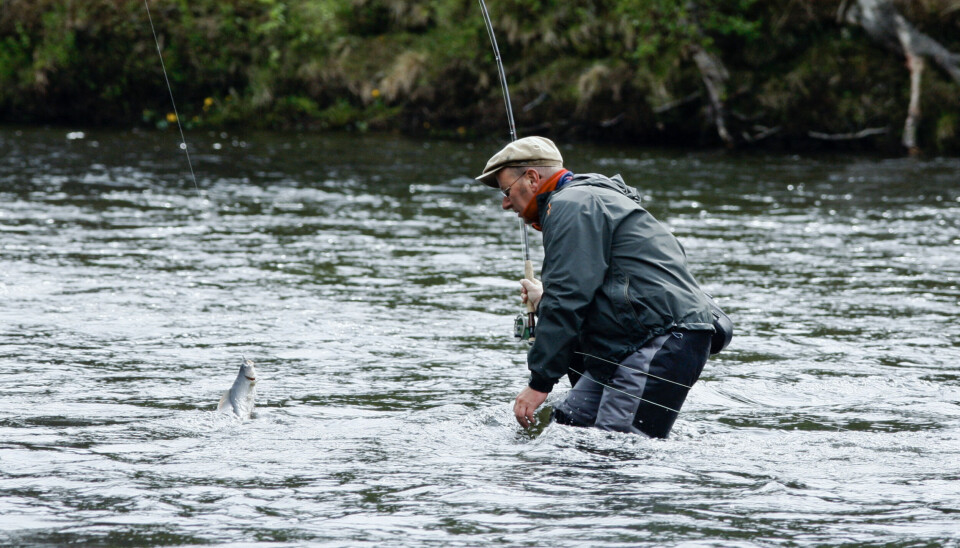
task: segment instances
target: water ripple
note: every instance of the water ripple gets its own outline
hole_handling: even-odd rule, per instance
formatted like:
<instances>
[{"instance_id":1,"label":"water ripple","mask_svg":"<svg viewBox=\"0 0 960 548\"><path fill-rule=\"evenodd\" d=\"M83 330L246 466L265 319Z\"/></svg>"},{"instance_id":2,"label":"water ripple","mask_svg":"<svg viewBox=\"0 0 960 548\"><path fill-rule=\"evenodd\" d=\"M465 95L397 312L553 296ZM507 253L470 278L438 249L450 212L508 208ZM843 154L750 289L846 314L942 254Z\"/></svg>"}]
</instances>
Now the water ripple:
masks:
<instances>
[{"instance_id":1,"label":"water ripple","mask_svg":"<svg viewBox=\"0 0 960 548\"><path fill-rule=\"evenodd\" d=\"M529 433L515 426L510 402L525 383L524 347L510 338L522 273L516 219L500 211L496 195L470 179L496 145L408 141L378 136L193 135L201 192L187 182L173 135L86 130L82 140L55 129L3 129L0 140L0 348L0 545L286 544L744 546L862 544L955 545L960 498L960 266L958 161L879 160L868 158L751 157L569 146L568 163L575 171L619 172L642 192L647 207L681 237L698 278L735 319L734 345L708 363L668 441L547 424L549 408ZM258 409L245 423L214 411L235 374L242 354L258 362ZM531 233L535 264L543 260L537 232ZM562 382L547 404L564 397Z\"/></svg>"}]
</instances>

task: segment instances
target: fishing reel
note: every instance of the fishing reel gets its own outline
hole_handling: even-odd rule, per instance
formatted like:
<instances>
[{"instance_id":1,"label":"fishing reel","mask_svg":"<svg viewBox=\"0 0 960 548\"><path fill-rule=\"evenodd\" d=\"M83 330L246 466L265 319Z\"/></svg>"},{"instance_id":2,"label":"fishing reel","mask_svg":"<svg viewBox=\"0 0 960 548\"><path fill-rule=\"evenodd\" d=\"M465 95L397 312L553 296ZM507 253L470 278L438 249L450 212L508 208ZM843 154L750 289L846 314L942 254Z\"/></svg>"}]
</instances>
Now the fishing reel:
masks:
<instances>
[{"instance_id":1,"label":"fishing reel","mask_svg":"<svg viewBox=\"0 0 960 548\"><path fill-rule=\"evenodd\" d=\"M521 341L533 342L535 328L530 324L530 314L525 313L521 313L516 316L514 323L514 334L515 338Z\"/></svg>"}]
</instances>

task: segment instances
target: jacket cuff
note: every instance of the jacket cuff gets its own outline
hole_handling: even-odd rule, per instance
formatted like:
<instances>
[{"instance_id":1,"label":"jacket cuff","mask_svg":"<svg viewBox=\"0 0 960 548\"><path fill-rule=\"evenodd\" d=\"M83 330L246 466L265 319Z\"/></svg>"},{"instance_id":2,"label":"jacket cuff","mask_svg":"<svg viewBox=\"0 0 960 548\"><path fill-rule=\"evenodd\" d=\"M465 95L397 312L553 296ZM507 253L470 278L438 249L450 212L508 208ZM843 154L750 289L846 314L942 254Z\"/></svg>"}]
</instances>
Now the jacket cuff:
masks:
<instances>
[{"instance_id":1,"label":"jacket cuff","mask_svg":"<svg viewBox=\"0 0 960 548\"><path fill-rule=\"evenodd\" d=\"M528 384L530 388L539 392L550 393L555 385L558 381L557 379L552 379L541 376L535 373L531 373L531 378Z\"/></svg>"}]
</instances>

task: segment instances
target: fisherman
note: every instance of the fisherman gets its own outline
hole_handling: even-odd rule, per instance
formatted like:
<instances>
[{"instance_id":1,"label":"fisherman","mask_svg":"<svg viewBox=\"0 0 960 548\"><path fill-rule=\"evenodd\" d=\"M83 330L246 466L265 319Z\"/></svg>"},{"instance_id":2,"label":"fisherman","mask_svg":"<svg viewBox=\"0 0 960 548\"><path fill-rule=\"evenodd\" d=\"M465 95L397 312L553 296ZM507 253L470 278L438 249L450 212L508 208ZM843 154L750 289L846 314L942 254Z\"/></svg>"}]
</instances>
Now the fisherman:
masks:
<instances>
[{"instance_id":1,"label":"fisherman","mask_svg":"<svg viewBox=\"0 0 960 548\"><path fill-rule=\"evenodd\" d=\"M638 191L626 185L620 175L575 174L564 168L561 154L553 142L543 137L528 137L513 141L491 157L478 181L501 191L503 210L512 210L543 235L544 255L541 282L522 280L522 301L534 303L539 322L528 356L529 384L515 399L514 415L524 428L534 423L534 413L565 374L575 385L552 413L559 424L596 427L605 430L646 434L651 437L667 437L690 388L699 377L711 351L714 332L711 303L688 269L684 250L672 233L641 206Z\"/></svg>"}]
</instances>

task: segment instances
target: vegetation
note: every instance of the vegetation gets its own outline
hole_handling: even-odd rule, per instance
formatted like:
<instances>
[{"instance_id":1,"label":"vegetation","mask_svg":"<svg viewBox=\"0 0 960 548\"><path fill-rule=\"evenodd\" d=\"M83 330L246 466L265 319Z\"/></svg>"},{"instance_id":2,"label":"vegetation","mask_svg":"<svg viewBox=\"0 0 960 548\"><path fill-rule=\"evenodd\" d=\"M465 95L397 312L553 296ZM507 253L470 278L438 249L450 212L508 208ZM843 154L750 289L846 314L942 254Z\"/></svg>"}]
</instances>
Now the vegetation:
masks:
<instances>
[{"instance_id":1,"label":"vegetation","mask_svg":"<svg viewBox=\"0 0 960 548\"><path fill-rule=\"evenodd\" d=\"M838 144L901 152L899 141L910 98L910 76L901 57L877 44L861 28L841 22L837 10L849 0L488 0L505 65L520 135L538 133L559 136L692 146L724 145L715 127L722 107L733 145L793 148ZM507 135L495 61L476 0L148 0L182 120L192 126L240 125L265 128L384 130L469 137L488 133ZM143 0L0 0L0 120L8 122L166 126L175 121ZM921 148L934 153L960 154L960 85L931 64L925 73L918 138ZM895 5L916 27L954 52L960 52L960 0L916 0ZM711 90L702 59L716 60L722 85ZM856 134L871 129L870 137L843 141L815 139L810 135Z\"/></svg>"}]
</instances>

